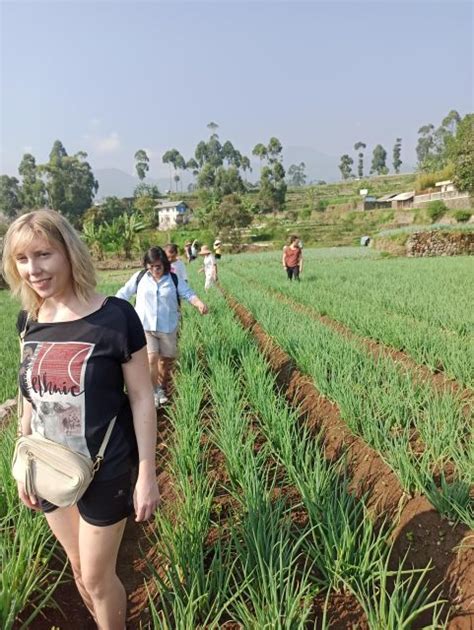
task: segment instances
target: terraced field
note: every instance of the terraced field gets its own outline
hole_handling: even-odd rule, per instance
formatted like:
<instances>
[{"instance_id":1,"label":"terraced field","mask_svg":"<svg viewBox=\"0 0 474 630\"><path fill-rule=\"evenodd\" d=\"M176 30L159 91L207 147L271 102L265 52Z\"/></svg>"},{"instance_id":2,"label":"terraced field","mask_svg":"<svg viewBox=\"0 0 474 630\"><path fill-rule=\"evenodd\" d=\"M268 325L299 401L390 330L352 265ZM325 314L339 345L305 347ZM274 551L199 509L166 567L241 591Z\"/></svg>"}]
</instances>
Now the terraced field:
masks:
<instances>
[{"instance_id":1,"label":"terraced field","mask_svg":"<svg viewBox=\"0 0 474 630\"><path fill-rule=\"evenodd\" d=\"M473 317L468 303L473 290L471 259L394 260L360 257L357 250L305 251L305 271L300 285L290 285L284 276L278 253L224 258L219 267L220 286L207 294L211 312L203 319L185 306L173 402L158 418L160 436L156 461L164 502L152 525L130 528L119 568L131 593L129 628L369 628L374 630L408 628L471 628L474 612L474 519L473 504L474 448L472 415ZM9 571L0 586L0 603L9 603L9 617L0 617L3 627L16 627L61 628L85 627L78 597L60 574L61 559L36 563L44 572L21 599L7 600L7 594L20 588L13 560L18 554L14 544L19 514L41 527L40 519L19 508L7 474L12 428L2 433L0 554ZM46 537L30 544L26 565L55 552ZM4 355L14 362L13 307L4 320ZM103 289L111 294L128 273L114 272L103 279ZM13 371L2 374L5 397L15 391ZM47 603L76 610L77 625ZM202 294L202 278L191 265L191 284ZM34 618L33 598L46 615Z\"/></svg>"}]
</instances>

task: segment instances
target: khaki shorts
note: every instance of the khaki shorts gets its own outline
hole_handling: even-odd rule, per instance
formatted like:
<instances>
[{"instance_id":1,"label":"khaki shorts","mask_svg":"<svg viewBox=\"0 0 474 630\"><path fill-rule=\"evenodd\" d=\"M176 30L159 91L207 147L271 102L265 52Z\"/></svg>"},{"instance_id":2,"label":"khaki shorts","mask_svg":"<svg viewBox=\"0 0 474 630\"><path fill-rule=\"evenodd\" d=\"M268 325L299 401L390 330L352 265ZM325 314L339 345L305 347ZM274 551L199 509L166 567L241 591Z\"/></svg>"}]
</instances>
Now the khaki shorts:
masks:
<instances>
[{"instance_id":1,"label":"khaki shorts","mask_svg":"<svg viewBox=\"0 0 474 630\"><path fill-rule=\"evenodd\" d=\"M161 356L167 358L177 358L177 329L170 333L166 333L149 331L145 331L147 343L147 352L159 354Z\"/></svg>"}]
</instances>

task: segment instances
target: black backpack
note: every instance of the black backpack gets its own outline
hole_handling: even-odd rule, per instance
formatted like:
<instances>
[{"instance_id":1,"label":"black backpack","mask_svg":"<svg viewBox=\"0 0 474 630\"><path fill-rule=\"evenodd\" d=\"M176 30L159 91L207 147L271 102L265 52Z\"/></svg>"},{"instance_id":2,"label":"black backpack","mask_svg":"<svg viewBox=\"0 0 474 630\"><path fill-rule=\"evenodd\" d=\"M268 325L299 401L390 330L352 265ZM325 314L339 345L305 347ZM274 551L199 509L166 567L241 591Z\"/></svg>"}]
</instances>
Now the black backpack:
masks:
<instances>
[{"instance_id":1,"label":"black backpack","mask_svg":"<svg viewBox=\"0 0 474 630\"><path fill-rule=\"evenodd\" d=\"M179 293L178 292L178 281L179 283L178 277L175 273L170 271L170 275L174 284L176 291L177 300L178 304L178 309L180 306L180 302L181 302ZM135 292L137 291L139 283L148 270L144 269L139 272L139 273L136 280L135 287Z\"/></svg>"}]
</instances>

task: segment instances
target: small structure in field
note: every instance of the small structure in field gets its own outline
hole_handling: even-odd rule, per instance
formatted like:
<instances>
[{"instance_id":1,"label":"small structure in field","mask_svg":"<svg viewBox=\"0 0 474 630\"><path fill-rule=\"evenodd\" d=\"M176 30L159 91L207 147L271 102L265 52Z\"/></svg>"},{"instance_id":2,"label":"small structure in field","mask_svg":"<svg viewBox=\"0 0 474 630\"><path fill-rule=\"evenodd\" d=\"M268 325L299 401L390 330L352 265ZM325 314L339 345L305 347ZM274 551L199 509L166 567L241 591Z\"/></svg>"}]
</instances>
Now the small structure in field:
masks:
<instances>
[{"instance_id":1,"label":"small structure in field","mask_svg":"<svg viewBox=\"0 0 474 630\"><path fill-rule=\"evenodd\" d=\"M443 180L445 181L436 182L434 187L438 188L439 186L441 194L442 193L453 192L457 191L457 190L452 180Z\"/></svg>"},{"instance_id":2,"label":"small structure in field","mask_svg":"<svg viewBox=\"0 0 474 630\"><path fill-rule=\"evenodd\" d=\"M158 216L158 230L169 230L188 223L191 217L191 210L187 204L183 201L178 201L162 200L155 206Z\"/></svg>"},{"instance_id":3,"label":"small structure in field","mask_svg":"<svg viewBox=\"0 0 474 630\"><path fill-rule=\"evenodd\" d=\"M415 195L415 191L408 192L404 192L394 196L390 198L391 207L395 209L400 208L409 208L413 207L413 202Z\"/></svg>"}]
</instances>

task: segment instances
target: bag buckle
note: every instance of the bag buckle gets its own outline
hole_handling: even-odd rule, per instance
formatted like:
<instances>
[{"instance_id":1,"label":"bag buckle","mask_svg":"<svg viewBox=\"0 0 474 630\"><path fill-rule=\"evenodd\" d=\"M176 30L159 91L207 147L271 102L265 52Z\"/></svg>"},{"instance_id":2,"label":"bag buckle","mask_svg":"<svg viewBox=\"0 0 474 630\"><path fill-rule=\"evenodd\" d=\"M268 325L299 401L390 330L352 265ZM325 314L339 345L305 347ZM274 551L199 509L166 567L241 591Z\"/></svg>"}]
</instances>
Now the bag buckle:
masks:
<instances>
[{"instance_id":1,"label":"bag buckle","mask_svg":"<svg viewBox=\"0 0 474 630\"><path fill-rule=\"evenodd\" d=\"M98 471L103 460L103 457L99 456L97 456L94 462L93 467L93 472L95 473Z\"/></svg>"}]
</instances>

